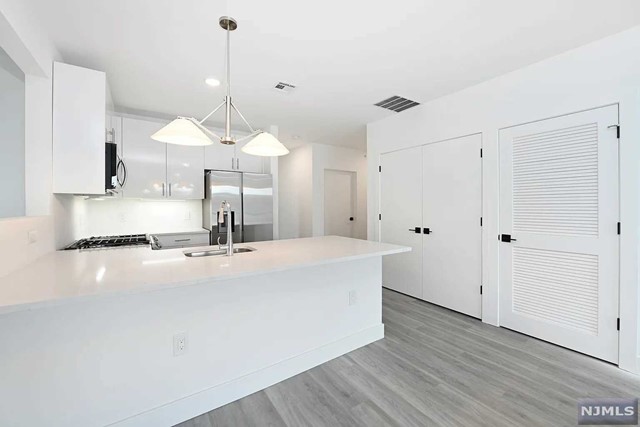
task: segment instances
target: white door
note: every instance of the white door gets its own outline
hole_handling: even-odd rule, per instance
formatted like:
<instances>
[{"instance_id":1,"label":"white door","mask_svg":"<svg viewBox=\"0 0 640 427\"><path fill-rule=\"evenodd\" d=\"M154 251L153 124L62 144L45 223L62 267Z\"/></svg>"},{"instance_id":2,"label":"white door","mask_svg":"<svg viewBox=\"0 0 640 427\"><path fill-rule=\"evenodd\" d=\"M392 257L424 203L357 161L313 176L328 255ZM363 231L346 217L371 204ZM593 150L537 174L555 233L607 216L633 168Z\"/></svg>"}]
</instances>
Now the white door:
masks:
<instances>
[{"instance_id":1,"label":"white door","mask_svg":"<svg viewBox=\"0 0 640 427\"><path fill-rule=\"evenodd\" d=\"M175 199L185 200L194 199L204 199L204 148L167 144L167 197Z\"/></svg>"},{"instance_id":2,"label":"white door","mask_svg":"<svg viewBox=\"0 0 640 427\"><path fill-rule=\"evenodd\" d=\"M440 142L423 146L423 182L422 186L423 222L423 278L422 299L477 318L481 318L481 263L482 167L480 153L482 140L479 134Z\"/></svg>"},{"instance_id":3,"label":"white door","mask_svg":"<svg viewBox=\"0 0 640 427\"><path fill-rule=\"evenodd\" d=\"M618 315L619 247L617 231L618 213L618 146L615 128L608 127L618 123L618 106L610 106L501 130L499 134L500 152L500 230L501 234L500 253L500 325L615 363L618 359L618 335L616 324Z\"/></svg>"},{"instance_id":4,"label":"white door","mask_svg":"<svg viewBox=\"0 0 640 427\"><path fill-rule=\"evenodd\" d=\"M167 144L153 140L150 136L164 126L166 123L128 118L124 117L123 122L123 156L127 170L126 183L123 190L124 197L131 198L165 198L167 193L166 178L166 148Z\"/></svg>"},{"instance_id":5,"label":"white door","mask_svg":"<svg viewBox=\"0 0 640 427\"><path fill-rule=\"evenodd\" d=\"M387 256L383 257L383 286L418 298L422 297L422 236L421 232L422 220L422 147L416 147L381 155L380 192L380 241L390 243L408 246L412 248L411 252Z\"/></svg>"},{"instance_id":6,"label":"white door","mask_svg":"<svg viewBox=\"0 0 640 427\"><path fill-rule=\"evenodd\" d=\"M356 172L333 170L326 169L324 176L324 235L334 235L348 237L353 237L354 228L354 224L356 220L356 207L355 203L356 199Z\"/></svg>"}]
</instances>

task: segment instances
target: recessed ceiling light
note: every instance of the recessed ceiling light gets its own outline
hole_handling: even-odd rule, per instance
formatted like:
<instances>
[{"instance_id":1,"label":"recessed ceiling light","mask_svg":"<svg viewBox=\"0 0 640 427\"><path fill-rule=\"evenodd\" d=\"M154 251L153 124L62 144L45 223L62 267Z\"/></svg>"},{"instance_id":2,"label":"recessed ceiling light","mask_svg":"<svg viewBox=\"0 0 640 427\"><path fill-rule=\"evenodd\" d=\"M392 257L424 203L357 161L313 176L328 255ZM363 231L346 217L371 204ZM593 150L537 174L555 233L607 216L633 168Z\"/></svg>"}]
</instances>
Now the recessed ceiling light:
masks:
<instances>
[{"instance_id":1,"label":"recessed ceiling light","mask_svg":"<svg viewBox=\"0 0 640 427\"><path fill-rule=\"evenodd\" d=\"M206 84L212 87L217 87L221 84L219 80L215 78L211 77L209 79L208 77L205 81Z\"/></svg>"}]
</instances>

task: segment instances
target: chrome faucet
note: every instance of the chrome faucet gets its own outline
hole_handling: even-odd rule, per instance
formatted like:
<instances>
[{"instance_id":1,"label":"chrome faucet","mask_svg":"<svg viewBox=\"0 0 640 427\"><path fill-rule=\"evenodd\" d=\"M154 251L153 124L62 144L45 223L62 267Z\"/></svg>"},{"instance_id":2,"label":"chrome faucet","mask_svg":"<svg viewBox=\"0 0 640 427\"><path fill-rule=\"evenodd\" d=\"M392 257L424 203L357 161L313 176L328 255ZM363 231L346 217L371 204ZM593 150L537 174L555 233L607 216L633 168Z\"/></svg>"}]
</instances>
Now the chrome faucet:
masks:
<instances>
[{"instance_id":1,"label":"chrome faucet","mask_svg":"<svg viewBox=\"0 0 640 427\"><path fill-rule=\"evenodd\" d=\"M233 226L232 222L233 220L231 210L231 205L226 200L221 203L221 206L218 215L218 223L219 225L224 223L224 217L226 212L227 220L227 241L226 245L220 245L220 237L218 236L217 242L220 249L226 248L227 250L226 256L232 256L234 252L233 243L232 230Z\"/></svg>"}]
</instances>

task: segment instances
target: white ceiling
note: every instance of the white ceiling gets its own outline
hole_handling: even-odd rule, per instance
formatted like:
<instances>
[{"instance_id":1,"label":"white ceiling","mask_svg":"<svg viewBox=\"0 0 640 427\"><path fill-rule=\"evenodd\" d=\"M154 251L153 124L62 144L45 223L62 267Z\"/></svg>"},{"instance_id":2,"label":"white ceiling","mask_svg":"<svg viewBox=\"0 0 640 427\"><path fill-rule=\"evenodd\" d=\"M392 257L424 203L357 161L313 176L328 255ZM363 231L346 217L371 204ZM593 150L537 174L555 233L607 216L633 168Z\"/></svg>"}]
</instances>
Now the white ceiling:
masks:
<instances>
[{"instance_id":1,"label":"white ceiling","mask_svg":"<svg viewBox=\"0 0 640 427\"><path fill-rule=\"evenodd\" d=\"M281 139L290 146L301 140L363 148L366 123L396 114L372 105L394 94L424 102L549 57L640 23L640 2L636 0L393 0L329 0L317 1L293 0L109 0L30 0L33 12L67 62L108 72L115 104L125 109L202 117L221 101L225 89L205 87L204 80L209 75L224 79L224 33L217 24L219 16L229 14L237 19L240 27L232 35L232 94L236 104L254 126L280 125ZM271 88L280 80L299 86L293 94L283 95Z\"/></svg>"}]
</instances>

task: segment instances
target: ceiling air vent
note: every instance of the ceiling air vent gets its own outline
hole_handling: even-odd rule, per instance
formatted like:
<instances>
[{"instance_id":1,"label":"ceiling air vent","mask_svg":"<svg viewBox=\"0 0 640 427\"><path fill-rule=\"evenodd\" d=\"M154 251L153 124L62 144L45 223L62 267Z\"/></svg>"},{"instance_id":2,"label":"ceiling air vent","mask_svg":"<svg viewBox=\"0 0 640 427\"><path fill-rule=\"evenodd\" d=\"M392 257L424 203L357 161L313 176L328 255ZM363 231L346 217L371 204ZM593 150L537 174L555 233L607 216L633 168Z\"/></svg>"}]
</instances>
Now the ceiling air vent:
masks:
<instances>
[{"instance_id":1,"label":"ceiling air vent","mask_svg":"<svg viewBox=\"0 0 640 427\"><path fill-rule=\"evenodd\" d=\"M279 82L275 84L274 89L279 92L284 93L289 93L293 92L296 88L296 86L288 83L283 82Z\"/></svg>"},{"instance_id":2,"label":"ceiling air vent","mask_svg":"<svg viewBox=\"0 0 640 427\"><path fill-rule=\"evenodd\" d=\"M419 103L399 96L393 96L389 98L375 104L374 105L396 112L400 112L418 105L420 105Z\"/></svg>"}]
</instances>

